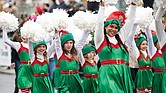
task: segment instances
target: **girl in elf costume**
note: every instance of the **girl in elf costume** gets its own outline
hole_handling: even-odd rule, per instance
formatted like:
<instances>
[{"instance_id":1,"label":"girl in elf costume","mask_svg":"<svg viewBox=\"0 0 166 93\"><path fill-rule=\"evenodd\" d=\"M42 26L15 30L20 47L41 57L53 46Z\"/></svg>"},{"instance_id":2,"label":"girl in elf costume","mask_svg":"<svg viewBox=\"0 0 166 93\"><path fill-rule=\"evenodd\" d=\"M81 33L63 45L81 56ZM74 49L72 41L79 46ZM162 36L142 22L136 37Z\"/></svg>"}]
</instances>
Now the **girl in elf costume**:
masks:
<instances>
[{"instance_id":1,"label":"girl in elf costume","mask_svg":"<svg viewBox=\"0 0 166 93\"><path fill-rule=\"evenodd\" d=\"M135 37L136 46L135 47L137 46L138 49L135 49L135 55L137 59L139 67L138 71L136 75L135 81L135 85L138 91L141 93L143 92L144 93L145 89L149 89L147 90L151 91L152 83L153 74L151 68L151 61L147 51L148 45L147 38L146 40L145 36L141 36L139 37Z\"/></svg>"},{"instance_id":2,"label":"girl in elf costume","mask_svg":"<svg viewBox=\"0 0 166 93\"><path fill-rule=\"evenodd\" d=\"M98 71L97 64L97 60L95 60L96 52L95 48L94 47L94 46L86 44L84 48L83 48L81 53L80 51L79 57L83 70L84 74L83 85L85 93L95 93L99 92L98 83Z\"/></svg>"},{"instance_id":3,"label":"girl in elf costume","mask_svg":"<svg viewBox=\"0 0 166 93\"><path fill-rule=\"evenodd\" d=\"M60 77L60 81L59 92L62 93L84 93L84 90L82 86L80 77L78 73L79 65L78 59L78 55L81 51L83 45L86 38L89 37L87 36L90 34L85 32L82 37L84 37L83 38L77 46L77 51L74 45L75 42L74 39L73 35L70 33L69 33L66 31L61 30L59 33L63 32L61 33L63 34L60 40L58 33L55 34L55 48L58 60L60 66L60 70L61 74Z\"/></svg>"},{"instance_id":4,"label":"girl in elf costume","mask_svg":"<svg viewBox=\"0 0 166 93\"><path fill-rule=\"evenodd\" d=\"M129 10L129 16L126 23L124 25L121 30L121 24L119 20L113 19L106 19L105 24L104 21L104 2L101 1L101 5L99 9L98 18L95 34L94 38L95 42L95 45L100 59L101 65L99 72L99 88L101 93L132 93L132 86L130 78L128 69L126 65L125 64L125 60L124 56L126 55L126 50L124 45L124 41L125 41L130 31L134 21L135 16L136 6L135 6L137 1L131 3Z\"/></svg>"},{"instance_id":5,"label":"girl in elf costume","mask_svg":"<svg viewBox=\"0 0 166 93\"><path fill-rule=\"evenodd\" d=\"M28 44L28 39L26 38L21 37L22 41L21 43L17 42L14 42L9 39L7 35L7 32L5 31L3 31L3 38L4 42L16 50L19 56L20 60L20 65L18 71L17 86L20 90L21 88L22 93L29 93L29 90L32 86L32 70L31 66L30 57L28 52L29 50L28 51L29 47Z\"/></svg>"},{"instance_id":6,"label":"girl in elf costume","mask_svg":"<svg viewBox=\"0 0 166 93\"><path fill-rule=\"evenodd\" d=\"M33 74L34 78L33 76L32 89L32 93L53 93L52 87L48 72L48 59L46 50L47 48L46 42L44 40L37 43L33 43L32 45L32 42L29 42L30 52L31 59L32 65Z\"/></svg>"},{"instance_id":7,"label":"girl in elf costume","mask_svg":"<svg viewBox=\"0 0 166 93\"><path fill-rule=\"evenodd\" d=\"M157 11L155 18L155 22L156 30L158 37L159 46L160 46L163 57L165 62L166 62L166 38L165 40L166 34L163 28L162 20L162 16L164 9L162 6L160 6ZM166 71L164 71L164 74L162 84L162 93L166 93Z\"/></svg>"}]
</instances>

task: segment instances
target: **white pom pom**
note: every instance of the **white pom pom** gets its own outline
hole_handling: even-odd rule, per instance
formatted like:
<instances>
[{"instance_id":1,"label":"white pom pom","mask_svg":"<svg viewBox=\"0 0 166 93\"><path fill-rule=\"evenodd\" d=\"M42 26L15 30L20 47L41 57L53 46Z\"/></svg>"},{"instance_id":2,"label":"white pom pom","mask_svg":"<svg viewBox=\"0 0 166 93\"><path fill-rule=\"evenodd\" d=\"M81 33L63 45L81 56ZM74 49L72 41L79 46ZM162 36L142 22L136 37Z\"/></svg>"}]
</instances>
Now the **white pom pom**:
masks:
<instances>
[{"instance_id":1,"label":"white pom pom","mask_svg":"<svg viewBox=\"0 0 166 93\"><path fill-rule=\"evenodd\" d=\"M166 6L166 0L155 0L156 4L158 7L161 6Z\"/></svg>"},{"instance_id":2,"label":"white pom pom","mask_svg":"<svg viewBox=\"0 0 166 93\"><path fill-rule=\"evenodd\" d=\"M36 22L42 26L44 30L50 32L55 30L54 26L55 22L54 24L55 20L54 22L52 13L45 13L43 14L38 16Z\"/></svg>"},{"instance_id":3,"label":"white pom pom","mask_svg":"<svg viewBox=\"0 0 166 93\"><path fill-rule=\"evenodd\" d=\"M0 12L0 29L4 30L8 32L11 32L16 30L17 28L18 30L18 24L19 26L18 22L18 18L16 18L13 14L2 12Z\"/></svg>"},{"instance_id":4,"label":"white pom pom","mask_svg":"<svg viewBox=\"0 0 166 93\"><path fill-rule=\"evenodd\" d=\"M70 20L66 11L61 9L54 9L53 11L53 15L54 27L58 30L66 29L70 23L70 21L68 20Z\"/></svg>"},{"instance_id":5,"label":"white pom pom","mask_svg":"<svg viewBox=\"0 0 166 93\"><path fill-rule=\"evenodd\" d=\"M75 25L80 29L86 31L94 31L96 24L97 19L97 15L96 14L92 14L92 13L88 11L84 12L83 11L80 11L76 12L72 18Z\"/></svg>"},{"instance_id":6,"label":"white pom pom","mask_svg":"<svg viewBox=\"0 0 166 93\"><path fill-rule=\"evenodd\" d=\"M31 21L27 21L23 26L22 28L21 26L21 35L26 38L29 38L30 41L34 43L36 43L45 39L46 37L47 39L46 34L47 36L46 30L45 32L41 25L36 23L37 22Z\"/></svg>"},{"instance_id":7,"label":"white pom pom","mask_svg":"<svg viewBox=\"0 0 166 93\"><path fill-rule=\"evenodd\" d=\"M148 8L138 7L137 6L136 12L136 16L135 23L139 24L141 28L144 28L149 25L152 21L154 19L152 14L153 12L152 8L146 7Z\"/></svg>"}]
</instances>

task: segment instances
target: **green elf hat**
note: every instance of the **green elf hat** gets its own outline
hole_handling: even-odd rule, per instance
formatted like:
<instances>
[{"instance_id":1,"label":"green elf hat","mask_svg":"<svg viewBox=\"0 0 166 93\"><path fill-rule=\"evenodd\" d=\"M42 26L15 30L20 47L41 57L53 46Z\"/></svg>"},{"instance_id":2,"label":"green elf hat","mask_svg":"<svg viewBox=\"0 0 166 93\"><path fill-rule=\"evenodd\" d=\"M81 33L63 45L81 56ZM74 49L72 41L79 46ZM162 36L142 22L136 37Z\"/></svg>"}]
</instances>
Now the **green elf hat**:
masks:
<instances>
[{"instance_id":1,"label":"green elf hat","mask_svg":"<svg viewBox=\"0 0 166 93\"><path fill-rule=\"evenodd\" d=\"M96 51L96 48L95 50L94 46L86 44L82 50L83 55L89 53L91 51Z\"/></svg>"},{"instance_id":2,"label":"green elf hat","mask_svg":"<svg viewBox=\"0 0 166 93\"><path fill-rule=\"evenodd\" d=\"M110 24L116 24L118 26L118 30L119 32L121 28L120 24L121 26L121 22L117 20L109 20L105 22L104 23L104 27L108 26Z\"/></svg>"},{"instance_id":3,"label":"green elf hat","mask_svg":"<svg viewBox=\"0 0 166 93\"><path fill-rule=\"evenodd\" d=\"M155 31L151 30L153 41L154 45L158 40L158 39Z\"/></svg>"},{"instance_id":4,"label":"green elf hat","mask_svg":"<svg viewBox=\"0 0 166 93\"><path fill-rule=\"evenodd\" d=\"M61 38L61 45L63 45L66 41L73 40L74 42L74 38L72 34L66 31L62 30L58 32L63 34Z\"/></svg>"},{"instance_id":5,"label":"green elf hat","mask_svg":"<svg viewBox=\"0 0 166 93\"><path fill-rule=\"evenodd\" d=\"M134 39L135 39L136 46L139 47L139 46L142 42L146 40L147 42L147 39L143 36L139 37L135 37Z\"/></svg>"},{"instance_id":6,"label":"green elf hat","mask_svg":"<svg viewBox=\"0 0 166 93\"><path fill-rule=\"evenodd\" d=\"M34 49L39 45L45 45L47 49L47 46L45 40L44 40L42 41L41 41L37 43L33 43L33 49Z\"/></svg>"}]
</instances>

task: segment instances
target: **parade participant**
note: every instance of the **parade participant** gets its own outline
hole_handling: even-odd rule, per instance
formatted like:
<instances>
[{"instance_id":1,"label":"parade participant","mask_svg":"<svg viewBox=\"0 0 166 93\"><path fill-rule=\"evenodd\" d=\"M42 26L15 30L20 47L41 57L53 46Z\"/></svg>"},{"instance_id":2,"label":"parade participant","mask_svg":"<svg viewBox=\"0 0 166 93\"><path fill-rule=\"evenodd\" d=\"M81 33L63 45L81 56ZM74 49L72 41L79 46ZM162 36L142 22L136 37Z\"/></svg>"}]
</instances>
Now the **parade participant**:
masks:
<instances>
[{"instance_id":1,"label":"parade participant","mask_svg":"<svg viewBox=\"0 0 166 93\"><path fill-rule=\"evenodd\" d=\"M162 6L160 6L157 11L156 15L155 16L155 22L156 30L158 38L159 45L161 49L164 60L166 63L166 39L165 38L166 34L162 26L163 26L162 21L162 16L164 9ZM164 74L162 84L162 93L165 93L166 91L166 79L165 81L166 76L166 72L164 70Z\"/></svg>"},{"instance_id":2,"label":"parade participant","mask_svg":"<svg viewBox=\"0 0 166 93\"><path fill-rule=\"evenodd\" d=\"M78 44L78 48L77 49L76 51L75 44L75 43L73 35L70 33L69 33L66 31L61 30L59 33L63 32L61 33L63 34L60 40L58 33L55 34L55 48L58 60L60 66L60 70L61 74L60 77L60 81L59 92L62 93L60 92L71 93L84 93L84 90L82 86L80 77L78 73L79 65L78 57L77 52L78 54L81 50L81 46L79 46L80 45L84 45L82 44ZM83 35L87 35L85 36L81 36L84 37L85 40L86 38L89 33Z\"/></svg>"},{"instance_id":3,"label":"parade participant","mask_svg":"<svg viewBox=\"0 0 166 93\"><path fill-rule=\"evenodd\" d=\"M20 90L21 88L22 93L29 93L29 90L32 86L32 71L30 59L28 51L29 47L28 46L28 39L26 38L21 37L22 41L21 43L19 42L14 42L9 39L7 35L7 31L3 31L3 38L4 42L16 50L19 56L20 60L20 65L18 71L17 86Z\"/></svg>"},{"instance_id":4,"label":"parade participant","mask_svg":"<svg viewBox=\"0 0 166 93\"><path fill-rule=\"evenodd\" d=\"M46 42L44 40L42 41L41 41L37 43L35 43L29 42L30 52L31 59L32 65L33 75L34 77L33 76L32 89L32 93L53 93L51 82L49 77L48 68L48 58L46 50L47 48Z\"/></svg>"},{"instance_id":5,"label":"parade participant","mask_svg":"<svg viewBox=\"0 0 166 93\"><path fill-rule=\"evenodd\" d=\"M85 93L97 93L99 92L98 83L98 71L97 64L97 60L95 60L96 52L95 47L91 45L86 44L84 48L83 48L81 53L80 51L79 57L83 70L84 74L83 85Z\"/></svg>"},{"instance_id":6,"label":"parade participant","mask_svg":"<svg viewBox=\"0 0 166 93\"><path fill-rule=\"evenodd\" d=\"M121 29L121 24L119 20L113 19L109 20L108 18L104 23L104 2L101 1L101 5L99 9L98 18L95 34L94 38L95 42L95 45L100 59L101 65L99 72L99 88L101 93L111 93L109 92L116 93L124 92L127 93L132 93L132 87L130 78L127 66L126 67L124 57L126 54L126 50L124 44L123 44L127 37L129 33L134 22L136 7L136 3L132 2L129 9L129 16L126 22L122 28Z\"/></svg>"}]
</instances>

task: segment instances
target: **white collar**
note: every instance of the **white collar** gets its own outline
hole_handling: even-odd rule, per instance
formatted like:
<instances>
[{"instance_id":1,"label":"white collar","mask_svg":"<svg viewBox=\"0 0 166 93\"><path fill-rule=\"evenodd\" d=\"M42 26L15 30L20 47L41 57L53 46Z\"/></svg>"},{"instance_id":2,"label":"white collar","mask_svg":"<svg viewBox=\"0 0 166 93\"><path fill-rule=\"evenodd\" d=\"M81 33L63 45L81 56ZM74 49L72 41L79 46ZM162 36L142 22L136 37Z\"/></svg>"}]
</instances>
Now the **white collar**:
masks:
<instances>
[{"instance_id":1,"label":"white collar","mask_svg":"<svg viewBox=\"0 0 166 93\"><path fill-rule=\"evenodd\" d=\"M42 63L44 60L44 56L38 53L36 55L37 59L41 61Z\"/></svg>"}]
</instances>

